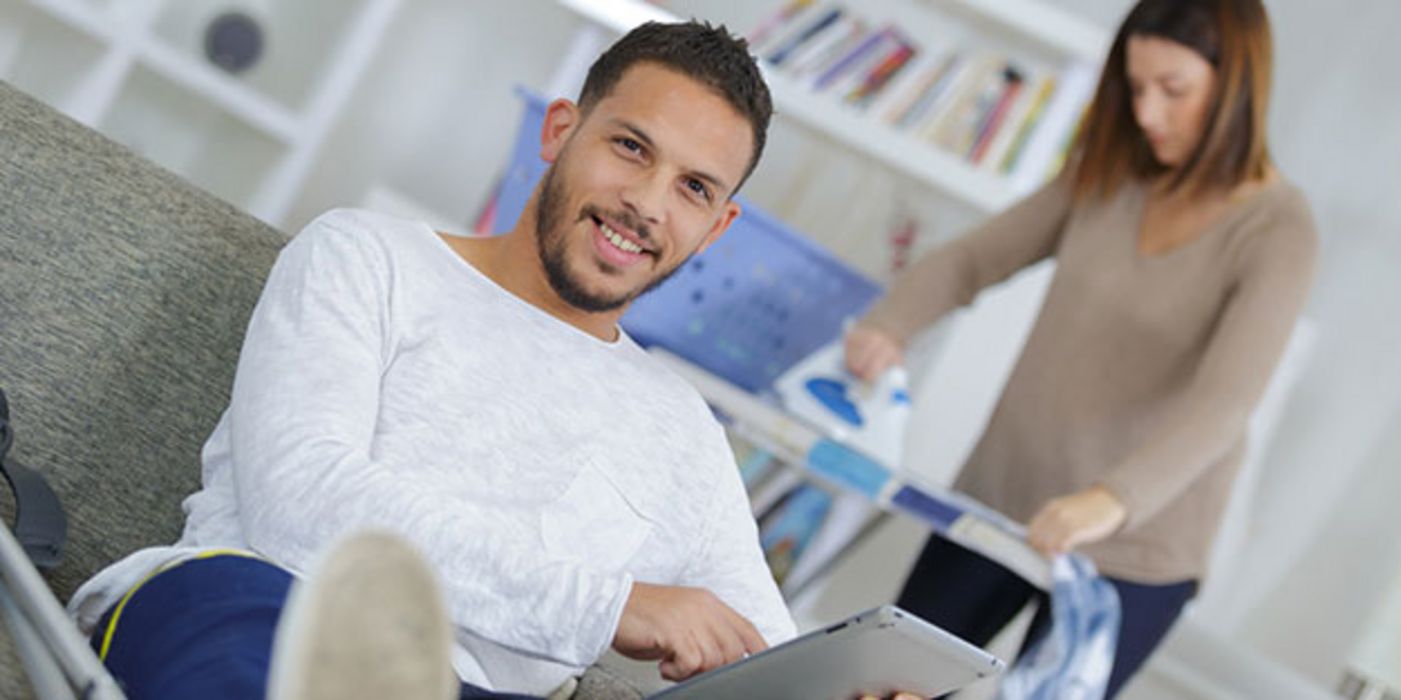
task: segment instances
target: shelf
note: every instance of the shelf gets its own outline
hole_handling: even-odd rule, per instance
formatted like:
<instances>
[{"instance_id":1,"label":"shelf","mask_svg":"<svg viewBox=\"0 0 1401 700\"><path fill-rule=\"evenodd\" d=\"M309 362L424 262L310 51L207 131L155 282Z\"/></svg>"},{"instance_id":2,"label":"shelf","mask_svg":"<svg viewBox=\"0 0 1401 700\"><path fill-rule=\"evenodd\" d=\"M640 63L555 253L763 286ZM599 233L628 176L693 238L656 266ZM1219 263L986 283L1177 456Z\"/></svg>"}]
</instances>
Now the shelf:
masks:
<instances>
[{"instance_id":1,"label":"shelf","mask_svg":"<svg viewBox=\"0 0 1401 700\"><path fill-rule=\"evenodd\" d=\"M26 7L0 4L0 77L21 89L71 114L75 104L81 100L94 75L101 71L105 50L100 42L62 22Z\"/></svg>"},{"instance_id":2,"label":"shelf","mask_svg":"<svg viewBox=\"0 0 1401 700\"><path fill-rule=\"evenodd\" d=\"M1093 73L1107 40L1097 28L1039 0L898 0L849 6L870 17L908 29L929 50L943 52L990 46L1016 61L1066 76L1046 109L1046 118L1036 129L1047 131L1045 137L1032 139L1026 162L1050 164L1072 121L1093 88ZM1004 174L980 167L844 103L829 94L818 93L763 60L760 65L773 95L776 115L801 125L832 143L870 159L984 213L996 212L1038 187L1047 174L1034 167ZM673 14L639 0L558 0L562 5L600 25L622 33L645 21L677 21ZM772 12L780 3L774 0L764 12Z\"/></svg>"},{"instance_id":3,"label":"shelf","mask_svg":"<svg viewBox=\"0 0 1401 700\"><path fill-rule=\"evenodd\" d=\"M260 95L260 102L277 105L283 112L300 113L306 110L325 74L333 69L339 41L367 4L369 0L300 0L296 2L253 0L232 4L224 0L166 0L152 27L152 35L161 49L147 49L160 57L162 65L201 65L220 75L225 92L229 83L244 86L244 92ZM214 18L232 9L242 12L253 18L262 29L262 55L246 72L236 75L225 72L208 61L204 48L205 30Z\"/></svg>"},{"instance_id":4,"label":"shelf","mask_svg":"<svg viewBox=\"0 0 1401 700\"><path fill-rule=\"evenodd\" d=\"M1064 57L1084 60L1099 66L1106 55L1112 38L1100 28L1073 14L1041 0L922 0L929 4L937 4L970 19L982 18L994 23L1004 30L1012 30L1024 39L1061 53Z\"/></svg>"},{"instance_id":5,"label":"shelf","mask_svg":"<svg viewBox=\"0 0 1401 700\"><path fill-rule=\"evenodd\" d=\"M560 4L597 23L620 33L625 33L632 28L649 21L668 23L680 21L678 17L664 9L639 0L618 0L601 2L597 0L557 0Z\"/></svg>"},{"instance_id":6,"label":"shelf","mask_svg":"<svg viewBox=\"0 0 1401 700\"><path fill-rule=\"evenodd\" d=\"M982 211L995 211L1011 203L1018 196L1007 179L975 168L930 144L910 137L859 112L846 108L829 96L813 92L765 66L764 74L774 98L776 115L803 123L838 144L868 155L903 174L942 190ZM855 134L860 134L860 142L855 141Z\"/></svg>"},{"instance_id":7,"label":"shelf","mask_svg":"<svg viewBox=\"0 0 1401 700\"><path fill-rule=\"evenodd\" d=\"M306 129L301 113L318 93L317 87L337 55L337 41L369 3L325 0L272 4L261 12L266 15L265 55L248 74L236 77L205 60L202 47L204 24L229 6L209 0L196 2L145 0L123 2L111 7L97 0L30 0L34 9L27 13L50 25L66 27L75 35L87 35L99 42L96 52L106 43L113 58L136 62L230 113L250 127L286 144L294 144ZM72 76L72 66L55 63L54 75ZM55 43L45 37L35 37L36 42L48 45ZM4 57L4 33L0 33L0 58ZM30 90L53 103L47 93ZM121 74L126 69L113 67L110 71ZM16 34L31 33L21 28Z\"/></svg>"},{"instance_id":8,"label":"shelf","mask_svg":"<svg viewBox=\"0 0 1401 700\"><path fill-rule=\"evenodd\" d=\"M243 0L232 7L219 0L0 0L0 76L83 122L107 134L268 222L279 225L300 191L326 137L394 17L402 0L304 0L295 4L270 0ZM263 56L250 70L235 76L212 63L203 54L204 29L218 13L241 10L260 19L264 30Z\"/></svg>"},{"instance_id":9,"label":"shelf","mask_svg":"<svg viewBox=\"0 0 1401 700\"><path fill-rule=\"evenodd\" d=\"M241 120L192 94L185 88L143 67L136 67L100 127L108 135L146 157L187 178L221 198L247 209L266 173L278 164L286 147L247 125Z\"/></svg>"},{"instance_id":10,"label":"shelf","mask_svg":"<svg viewBox=\"0 0 1401 700\"><path fill-rule=\"evenodd\" d=\"M301 124L295 114L256 89L210 64L195 62L160 41L148 41L139 47L138 54L143 66L191 92L196 93L204 100L212 101L225 111L241 120L245 125L285 144L293 143L298 138Z\"/></svg>"},{"instance_id":11,"label":"shelf","mask_svg":"<svg viewBox=\"0 0 1401 700\"><path fill-rule=\"evenodd\" d=\"M157 0L130 0L114 3L97 0L28 0L35 14L98 42L98 51L104 53L99 64L81 81L67 101L59 101L39 89L35 94L89 125L101 123L133 63L137 61L238 116L250 126L285 142L294 139L298 125L290 113L231 77L207 65L177 56L175 52L149 35L149 25L159 8ZM60 66L53 72L71 77L78 73ZM55 43L41 36L32 36L33 41L51 46Z\"/></svg>"},{"instance_id":12,"label":"shelf","mask_svg":"<svg viewBox=\"0 0 1401 700\"><path fill-rule=\"evenodd\" d=\"M107 13L106 4L90 0L29 0L28 5L45 13L53 20L66 25L75 31L85 34L95 39L110 41L116 32Z\"/></svg>"}]
</instances>

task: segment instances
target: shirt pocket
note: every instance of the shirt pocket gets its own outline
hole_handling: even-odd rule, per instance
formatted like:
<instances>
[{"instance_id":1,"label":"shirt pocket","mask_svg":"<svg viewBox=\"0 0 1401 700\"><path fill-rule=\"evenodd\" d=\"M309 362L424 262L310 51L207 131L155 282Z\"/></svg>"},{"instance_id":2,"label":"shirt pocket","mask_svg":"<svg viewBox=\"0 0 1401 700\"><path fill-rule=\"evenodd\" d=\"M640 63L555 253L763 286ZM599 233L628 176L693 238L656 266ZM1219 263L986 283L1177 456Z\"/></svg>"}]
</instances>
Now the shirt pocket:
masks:
<instances>
[{"instance_id":1,"label":"shirt pocket","mask_svg":"<svg viewBox=\"0 0 1401 700\"><path fill-rule=\"evenodd\" d=\"M541 534L546 552L553 558L578 562L593 571L622 572L652 533L656 525L638 510L618 488L596 467L585 465L559 499L546 507L541 517Z\"/></svg>"}]
</instances>

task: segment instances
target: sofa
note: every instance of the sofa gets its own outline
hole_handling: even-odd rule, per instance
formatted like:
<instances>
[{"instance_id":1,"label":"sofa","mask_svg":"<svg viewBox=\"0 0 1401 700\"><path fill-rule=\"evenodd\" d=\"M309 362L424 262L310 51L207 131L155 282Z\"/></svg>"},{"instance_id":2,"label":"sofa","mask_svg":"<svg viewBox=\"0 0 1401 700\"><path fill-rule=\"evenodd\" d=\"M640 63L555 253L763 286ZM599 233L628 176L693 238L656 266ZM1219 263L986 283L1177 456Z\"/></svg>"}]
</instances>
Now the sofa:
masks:
<instances>
[{"instance_id":1,"label":"sofa","mask_svg":"<svg viewBox=\"0 0 1401 700\"><path fill-rule=\"evenodd\" d=\"M199 487L199 450L227 402L242 335L265 278L285 237L282 233L0 81L0 386L8 395L16 439L11 456L44 475L65 506L70 528L63 563L43 574L57 597L65 601L79 584L103 566L139 548L176 539L183 524L181 500ZM0 627L0 698L33 697L7 631ZM641 694L611 673L596 666L582 680L576 698L637 698ZM15 504L8 494L0 495L0 515L10 524Z\"/></svg>"}]
</instances>

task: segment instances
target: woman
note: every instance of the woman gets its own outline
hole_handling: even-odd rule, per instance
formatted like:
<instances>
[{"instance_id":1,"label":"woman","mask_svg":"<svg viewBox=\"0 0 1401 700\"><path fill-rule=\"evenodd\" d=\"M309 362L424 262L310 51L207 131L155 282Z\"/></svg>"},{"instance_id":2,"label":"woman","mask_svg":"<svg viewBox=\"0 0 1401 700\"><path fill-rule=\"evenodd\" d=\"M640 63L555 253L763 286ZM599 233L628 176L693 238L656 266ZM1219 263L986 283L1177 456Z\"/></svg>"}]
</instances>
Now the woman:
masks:
<instances>
[{"instance_id":1,"label":"woman","mask_svg":"<svg viewBox=\"0 0 1401 700\"><path fill-rule=\"evenodd\" d=\"M1123 621L1108 697L1112 697L1153 651L1197 588L1244 449L1247 421L1282 353L1311 284L1318 237L1302 194L1275 171L1266 146L1265 120L1271 67L1270 28L1259 0L1143 0L1131 12L1116 36L1069 168L1057 180L970 234L937 249L912 266L846 338L847 362L856 375L871 379L899 360L906 340L991 284L1049 256L1058 266L1038 319L982 437L957 480L957 488L1029 525L1029 542L1047 556L1075 549L1091 557L1121 595ZM1000 567L935 537L922 552L898 603L977 644L985 644L1034 594L1033 588Z\"/></svg>"}]
</instances>

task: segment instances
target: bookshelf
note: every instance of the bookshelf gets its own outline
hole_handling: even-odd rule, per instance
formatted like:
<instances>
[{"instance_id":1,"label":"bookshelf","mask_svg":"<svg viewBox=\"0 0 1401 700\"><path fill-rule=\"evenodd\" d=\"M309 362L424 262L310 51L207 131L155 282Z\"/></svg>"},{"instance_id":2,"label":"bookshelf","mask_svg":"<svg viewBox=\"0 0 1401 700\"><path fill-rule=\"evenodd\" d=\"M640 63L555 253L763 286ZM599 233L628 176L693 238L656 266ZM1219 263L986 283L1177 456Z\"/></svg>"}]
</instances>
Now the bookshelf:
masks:
<instances>
[{"instance_id":1,"label":"bookshelf","mask_svg":"<svg viewBox=\"0 0 1401 700\"><path fill-rule=\"evenodd\" d=\"M988 46L1016 61L1062 77L1046 108L1045 134L1033 134L1027 148L1034 148L1036 167L1006 174L973 165L961 157L848 104L832 94L818 91L766 60L760 61L780 118L792 122L817 137L884 166L919 185L941 193L983 215L998 211L1039 186L1049 175L1079 112L1091 94L1099 65L1111 39L1099 28L1041 0L881 0L843 5L871 24L896 26L939 53L953 49L979 50ZM644 21L676 21L679 13L636 0L558 0L560 4L612 31L623 32ZM693 2L681 9L690 15L723 21L738 31L753 31L786 2L778 0L735 9L727 15L720 3ZM814 2L815 10L834 3ZM763 56L764 42L755 42Z\"/></svg>"},{"instance_id":2,"label":"bookshelf","mask_svg":"<svg viewBox=\"0 0 1401 700\"><path fill-rule=\"evenodd\" d=\"M232 4L211 0L0 0L0 77L266 221L280 226L302 187L337 116L374 53L403 0L310 0L294 3L252 0ZM240 10L258 19L264 35L262 56L248 71L233 75L213 65L203 56L203 32L210 19L227 10Z\"/></svg>"}]
</instances>

